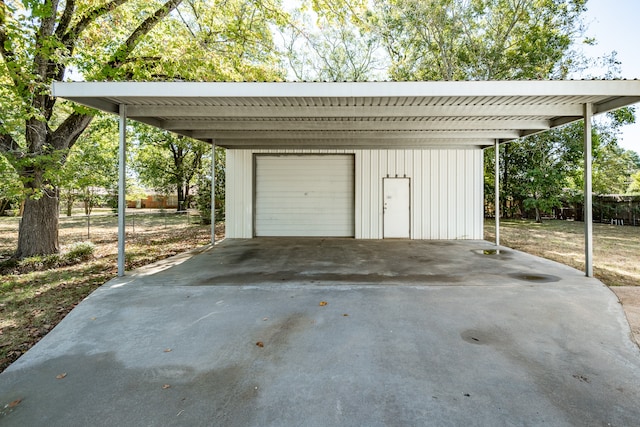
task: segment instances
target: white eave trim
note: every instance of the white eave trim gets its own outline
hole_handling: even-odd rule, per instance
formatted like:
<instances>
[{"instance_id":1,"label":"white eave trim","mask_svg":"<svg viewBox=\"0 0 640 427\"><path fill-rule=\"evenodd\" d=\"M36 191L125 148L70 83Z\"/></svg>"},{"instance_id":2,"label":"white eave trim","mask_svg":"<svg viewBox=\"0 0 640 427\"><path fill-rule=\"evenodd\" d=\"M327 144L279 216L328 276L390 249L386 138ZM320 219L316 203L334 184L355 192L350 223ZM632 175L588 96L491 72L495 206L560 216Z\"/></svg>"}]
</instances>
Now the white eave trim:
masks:
<instances>
[{"instance_id":1,"label":"white eave trim","mask_svg":"<svg viewBox=\"0 0 640 427\"><path fill-rule=\"evenodd\" d=\"M553 81L441 81L419 82L270 82L53 82L53 96L67 98L114 97L156 97L179 98L222 97L335 97L342 98L365 97L406 97L509 96L640 96L640 80L557 80Z\"/></svg>"}]
</instances>

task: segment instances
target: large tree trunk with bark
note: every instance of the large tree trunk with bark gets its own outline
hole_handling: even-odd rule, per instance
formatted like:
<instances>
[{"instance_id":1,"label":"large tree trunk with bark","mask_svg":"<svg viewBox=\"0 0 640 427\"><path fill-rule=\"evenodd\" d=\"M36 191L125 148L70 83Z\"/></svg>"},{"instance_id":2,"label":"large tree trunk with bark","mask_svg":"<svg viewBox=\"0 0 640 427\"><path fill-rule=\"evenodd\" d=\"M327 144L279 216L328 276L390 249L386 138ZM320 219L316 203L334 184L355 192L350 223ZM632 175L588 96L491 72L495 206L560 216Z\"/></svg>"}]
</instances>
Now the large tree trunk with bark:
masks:
<instances>
[{"instance_id":1,"label":"large tree trunk with bark","mask_svg":"<svg viewBox=\"0 0 640 427\"><path fill-rule=\"evenodd\" d=\"M16 253L16 257L20 259L32 256L56 253L59 251L58 242L58 220L59 200L57 190L46 190L39 199L28 198L25 203L24 215L20 223L18 246Z\"/></svg>"},{"instance_id":2,"label":"large tree trunk with bark","mask_svg":"<svg viewBox=\"0 0 640 427\"><path fill-rule=\"evenodd\" d=\"M64 2L54 1L23 2L30 22L36 24L37 29L33 31L12 30L14 34L32 34L33 40L15 42L7 28L11 28L7 19L12 10L0 0L0 63L17 65L8 67L8 73L1 76L10 78L15 94L21 98L22 105L28 113L25 122L25 146L21 147L7 131L0 119L0 153L11 153L11 157L19 160L14 166L21 177L28 194L20 226L16 258L58 253L58 234L59 196L57 189L52 188L47 172L54 171L64 163L67 153L90 123L92 118L90 113L77 111L70 113L60 124L54 112L56 100L47 89L52 81L64 79L67 60L72 58L81 34L89 26L127 2L127 0L111 0L94 7L78 9L75 1L68 0ZM167 0L133 29L127 39L120 43L111 58L102 64L102 75L109 79L126 78L127 73L120 67L131 59L131 55L139 41L180 4L182 0ZM28 58L31 67L23 67L15 58ZM54 129L50 126L54 122L59 125ZM30 51L25 53L19 49L26 49Z\"/></svg>"}]
</instances>

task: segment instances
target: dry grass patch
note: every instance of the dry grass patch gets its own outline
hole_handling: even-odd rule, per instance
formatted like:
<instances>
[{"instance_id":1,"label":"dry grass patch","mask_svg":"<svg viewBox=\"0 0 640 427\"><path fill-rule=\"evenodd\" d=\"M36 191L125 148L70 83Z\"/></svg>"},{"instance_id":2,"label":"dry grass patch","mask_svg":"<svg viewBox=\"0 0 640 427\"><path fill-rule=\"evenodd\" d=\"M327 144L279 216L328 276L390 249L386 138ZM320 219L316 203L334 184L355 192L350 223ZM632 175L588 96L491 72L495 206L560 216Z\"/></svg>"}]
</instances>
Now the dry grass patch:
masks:
<instances>
[{"instance_id":1,"label":"dry grass patch","mask_svg":"<svg viewBox=\"0 0 640 427\"><path fill-rule=\"evenodd\" d=\"M502 220L501 225L501 244L505 246L565 264L580 270L584 270L584 223L580 222L551 220L538 224L532 221ZM594 266L594 275L608 286L640 286L640 227L618 226L603 224L593 224ZM495 237L495 228L492 221L486 220L485 225L485 239L492 241Z\"/></svg>"}]
</instances>

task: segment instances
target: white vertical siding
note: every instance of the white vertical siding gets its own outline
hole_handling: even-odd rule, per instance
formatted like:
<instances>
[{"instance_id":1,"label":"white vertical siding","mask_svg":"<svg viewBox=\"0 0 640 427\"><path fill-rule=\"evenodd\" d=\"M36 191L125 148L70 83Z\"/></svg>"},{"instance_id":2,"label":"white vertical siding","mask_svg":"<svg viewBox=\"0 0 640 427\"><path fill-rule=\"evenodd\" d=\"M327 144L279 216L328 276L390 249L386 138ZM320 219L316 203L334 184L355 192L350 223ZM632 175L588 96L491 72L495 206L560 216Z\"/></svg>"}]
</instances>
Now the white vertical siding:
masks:
<instances>
[{"instance_id":1,"label":"white vertical siding","mask_svg":"<svg viewBox=\"0 0 640 427\"><path fill-rule=\"evenodd\" d=\"M226 237L233 238L250 238L253 234L252 226L253 204L253 156L251 150L227 150L226 161L226 187L225 191L226 199L225 203L226 217L225 221L226 233Z\"/></svg>"},{"instance_id":2,"label":"white vertical siding","mask_svg":"<svg viewBox=\"0 0 640 427\"><path fill-rule=\"evenodd\" d=\"M422 182L423 171L422 164L422 153L420 150L406 151L407 158L407 162L410 162L412 170L411 177L416 182ZM417 215L411 215L411 229L414 235L421 236L423 233L422 229L423 223ZM415 192L412 192L411 197L411 207L412 211L418 211L422 212L423 207L422 200L423 197L415 197Z\"/></svg>"},{"instance_id":3,"label":"white vertical siding","mask_svg":"<svg viewBox=\"0 0 640 427\"><path fill-rule=\"evenodd\" d=\"M382 238L382 177L407 177L411 179L411 239L483 239L483 161L482 150L433 149L429 150L227 150L227 236L231 238L249 238L253 236L253 153L355 153L355 238L372 239Z\"/></svg>"}]
</instances>

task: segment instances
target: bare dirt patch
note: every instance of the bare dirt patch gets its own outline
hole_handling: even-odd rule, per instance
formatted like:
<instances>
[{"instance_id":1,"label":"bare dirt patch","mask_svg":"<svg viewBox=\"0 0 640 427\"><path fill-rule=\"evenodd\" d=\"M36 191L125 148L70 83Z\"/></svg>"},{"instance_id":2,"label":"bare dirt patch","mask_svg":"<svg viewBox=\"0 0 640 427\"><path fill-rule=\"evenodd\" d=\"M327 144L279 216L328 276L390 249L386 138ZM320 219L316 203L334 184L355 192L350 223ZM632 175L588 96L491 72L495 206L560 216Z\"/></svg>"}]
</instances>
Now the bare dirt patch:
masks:
<instances>
[{"instance_id":1,"label":"bare dirt patch","mask_svg":"<svg viewBox=\"0 0 640 427\"><path fill-rule=\"evenodd\" d=\"M621 287L612 287L610 288L616 295L622 304L624 310L628 321L630 325L632 334L635 340L636 344L640 345L640 286L623 286Z\"/></svg>"}]
</instances>

